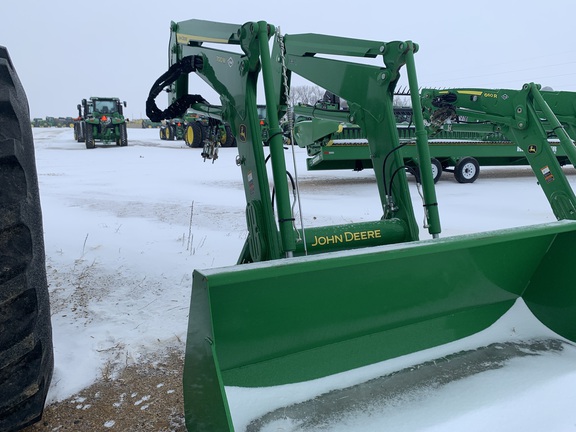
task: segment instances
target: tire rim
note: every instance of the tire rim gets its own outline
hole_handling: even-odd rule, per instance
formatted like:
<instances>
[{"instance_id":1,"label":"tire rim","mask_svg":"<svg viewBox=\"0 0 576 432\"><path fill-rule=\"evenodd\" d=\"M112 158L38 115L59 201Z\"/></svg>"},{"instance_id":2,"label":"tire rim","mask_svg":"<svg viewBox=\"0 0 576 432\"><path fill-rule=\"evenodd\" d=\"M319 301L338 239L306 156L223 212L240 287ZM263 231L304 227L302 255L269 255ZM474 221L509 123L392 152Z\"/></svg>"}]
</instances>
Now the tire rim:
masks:
<instances>
[{"instance_id":1,"label":"tire rim","mask_svg":"<svg viewBox=\"0 0 576 432\"><path fill-rule=\"evenodd\" d=\"M467 163L463 166L462 171L462 176L466 179L470 179L474 177L476 173L476 168L474 164L472 163Z\"/></svg>"}]
</instances>

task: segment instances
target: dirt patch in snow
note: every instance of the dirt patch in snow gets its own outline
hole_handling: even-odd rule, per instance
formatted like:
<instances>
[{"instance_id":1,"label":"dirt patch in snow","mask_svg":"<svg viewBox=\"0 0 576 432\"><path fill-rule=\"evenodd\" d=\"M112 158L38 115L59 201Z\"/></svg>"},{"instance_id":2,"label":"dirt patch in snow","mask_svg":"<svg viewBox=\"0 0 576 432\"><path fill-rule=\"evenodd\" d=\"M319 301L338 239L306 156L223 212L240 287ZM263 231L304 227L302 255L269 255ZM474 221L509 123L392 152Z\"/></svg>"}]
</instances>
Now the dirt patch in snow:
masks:
<instances>
[{"instance_id":1,"label":"dirt patch in snow","mask_svg":"<svg viewBox=\"0 0 576 432\"><path fill-rule=\"evenodd\" d=\"M183 352L173 352L159 358L151 358L136 365L128 366L114 379L105 379L94 384L68 399L47 406L41 421L25 429L24 432L101 431L144 432L149 431L160 432L185 432L182 389Z\"/></svg>"}]
</instances>

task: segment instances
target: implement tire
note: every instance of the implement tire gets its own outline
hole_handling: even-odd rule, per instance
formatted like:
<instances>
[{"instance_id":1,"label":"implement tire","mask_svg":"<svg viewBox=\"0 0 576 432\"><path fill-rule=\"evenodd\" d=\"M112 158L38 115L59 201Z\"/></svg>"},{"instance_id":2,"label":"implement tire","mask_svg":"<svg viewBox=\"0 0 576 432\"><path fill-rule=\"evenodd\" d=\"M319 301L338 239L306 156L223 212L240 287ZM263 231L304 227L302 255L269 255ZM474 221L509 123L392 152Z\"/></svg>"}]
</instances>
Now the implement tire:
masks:
<instances>
[{"instance_id":1,"label":"implement tire","mask_svg":"<svg viewBox=\"0 0 576 432\"><path fill-rule=\"evenodd\" d=\"M17 431L40 420L43 413L44 406L53 371L53 352L48 291L46 276L42 219L35 161L33 137L30 123L28 102L24 90L14 69L6 47L0 47L0 255L0 431Z\"/></svg>"}]
</instances>

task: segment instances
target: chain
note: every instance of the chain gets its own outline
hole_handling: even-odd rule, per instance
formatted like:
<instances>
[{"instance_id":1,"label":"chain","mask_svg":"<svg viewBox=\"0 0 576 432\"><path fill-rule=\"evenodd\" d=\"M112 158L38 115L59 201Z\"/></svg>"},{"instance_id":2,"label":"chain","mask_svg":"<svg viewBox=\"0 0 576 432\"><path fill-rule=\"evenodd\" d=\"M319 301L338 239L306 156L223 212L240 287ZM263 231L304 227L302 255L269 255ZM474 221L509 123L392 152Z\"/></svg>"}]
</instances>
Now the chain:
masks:
<instances>
[{"instance_id":1,"label":"chain","mask_svg":"<svg viewBox=\"0 0 576 432\"><path fill-rule=\"evenodd\" d=\"M301 203L300 197L299 184L296 163L296 159L294 147L294 126L293 105L290 98L290 88L288 84L288 80L287 69L285 59L285 49L284 38L279 27L278 30L277 36L280 49L280 57L282 68L282 75L284 91L284 95L287 107L286 112L288 123L290 141L290 145L292 150L292 154L295 182L296 195L295 200L298 204L300 225L302 229L302 237L298 239L303 242L303 244L305 255L307 255L307 248ZM296 232L298 232L295 225L294 222L294 228Z\"/></svg>"}]
</instances>

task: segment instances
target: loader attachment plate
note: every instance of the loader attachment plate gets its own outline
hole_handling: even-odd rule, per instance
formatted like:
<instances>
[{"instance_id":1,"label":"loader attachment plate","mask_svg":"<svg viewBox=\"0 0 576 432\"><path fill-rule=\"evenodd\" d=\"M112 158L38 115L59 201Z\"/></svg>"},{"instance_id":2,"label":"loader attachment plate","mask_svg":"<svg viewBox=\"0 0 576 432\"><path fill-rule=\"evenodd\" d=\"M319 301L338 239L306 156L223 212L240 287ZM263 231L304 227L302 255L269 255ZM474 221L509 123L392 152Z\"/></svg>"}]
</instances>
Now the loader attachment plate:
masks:
<instances>
[{"instance_id":1,"label":"loader attachment plate","mask_svg":"<svg viewBox=\"0 0 576 432\"><path fill-rule=\"evenodd\" d=\"M570 340L576 340L576 327L573 317L576 310L576 294L569 269L574 261L571 251L576 240L576 221L562 221L553 223L440 239L414 242L239 266L194 273L184 376L184 390L186 422L194 430L234 430L223 386L261 387L305 381L353 369L454 341L488 328L505 313L521 297L537 318L552 331Z\"/></svg>"}]
</instances>

